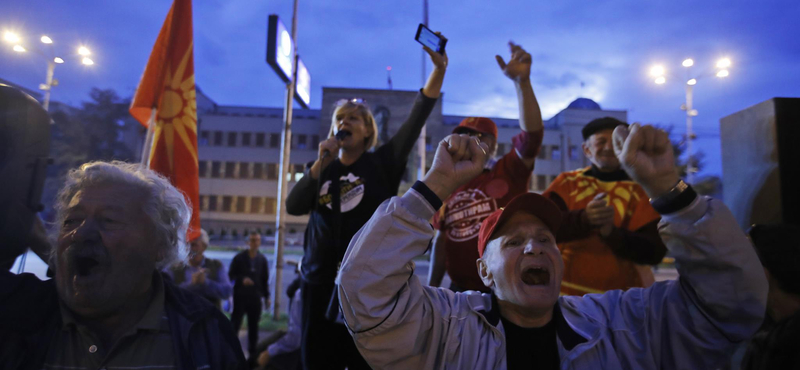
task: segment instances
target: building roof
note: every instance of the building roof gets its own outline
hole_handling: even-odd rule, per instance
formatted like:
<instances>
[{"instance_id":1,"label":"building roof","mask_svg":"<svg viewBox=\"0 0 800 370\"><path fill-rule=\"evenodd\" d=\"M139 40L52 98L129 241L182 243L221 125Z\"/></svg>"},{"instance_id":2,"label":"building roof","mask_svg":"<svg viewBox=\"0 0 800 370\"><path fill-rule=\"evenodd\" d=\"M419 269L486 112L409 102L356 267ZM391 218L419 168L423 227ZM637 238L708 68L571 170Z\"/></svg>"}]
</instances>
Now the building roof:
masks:
<instances>
[{"instance_id":1,"label":"building roof","mask_svg":"<svg viewBox=\"0 0 800 370\"><path fill-rule=\"evenodd\" d=\"M572 102L568 105L567 109L574 109L595 110L602 110L599 104L592 100L587 98L578 98Z\"/></svg>"}]
</instances>

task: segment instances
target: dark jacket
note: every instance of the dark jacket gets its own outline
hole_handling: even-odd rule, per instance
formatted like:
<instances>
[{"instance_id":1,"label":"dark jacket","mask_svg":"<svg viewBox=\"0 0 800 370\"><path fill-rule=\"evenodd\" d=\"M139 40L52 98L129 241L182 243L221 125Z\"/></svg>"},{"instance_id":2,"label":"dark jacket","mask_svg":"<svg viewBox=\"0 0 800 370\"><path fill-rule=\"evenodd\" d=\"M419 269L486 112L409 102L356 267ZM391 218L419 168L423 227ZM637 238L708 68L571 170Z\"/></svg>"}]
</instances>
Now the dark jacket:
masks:
<instances>
[{"instance_id":1,"label":"dark jacket","mask_svg":"<svg viewBox=\"0 0 800 370\"><path fill-rule=\"evenodd\" d=\"M0 369L41 369L54 333L61 329L62 325L57 293L54 280L42 281L31 274L15 275L4 270L0 275ZM164 278L165 308L169 321L178 369L247 369L241 346L228 319L205 299L193 293L178 289L169 279Z\"/></svg>"}]
</instances>

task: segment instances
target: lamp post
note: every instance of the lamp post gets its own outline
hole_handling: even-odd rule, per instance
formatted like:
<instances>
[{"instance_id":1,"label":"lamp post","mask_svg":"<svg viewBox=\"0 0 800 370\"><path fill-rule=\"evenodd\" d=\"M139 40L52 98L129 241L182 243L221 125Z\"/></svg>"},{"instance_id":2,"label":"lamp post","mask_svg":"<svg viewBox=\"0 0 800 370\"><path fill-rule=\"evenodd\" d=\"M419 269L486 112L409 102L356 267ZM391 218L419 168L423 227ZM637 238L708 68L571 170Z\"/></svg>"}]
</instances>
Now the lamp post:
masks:
<instances>
[{"instance_id":1,"label":"lamp post","mask_svg":"<svg viewBox=\"0 0 800 370\"><path fill-rule=\"evenodd\" d=\"M705 72L694 76L691 69L694 65L694 59L688 58L682 62L682 66L686 69L685 96L685 101L680 108L686 112L686 138L687 160L687 183L693 183L694 177L694 173L697 172L692 154L693 150L692 142L696 136L693 132L693 125L692 118L698 115L697 110L693 108L693 89L696 84L698 79L712 75L712 74L719 78L723 78L729 75L728 67L732 64L729 58L721 58L716 64L716 74L711 70ZM666 83L667 77L673 78L662 65L656 65L651 68L650 72L651 76L655 78L654 82L660 85Z\"/></svg>"},{"instance_id":2,"label":"lamp post","mask_svg":"<svg viewBox=\"0 0 800 370\"><path fill-rule=\"evenodd\" d=\"M39 85L39 88L44 91L43 108L49 112L49 106L51 91L53 87L58 85L58 80L54 78L54 71L56 64L64 64L65 60L56 55L52 39L46 35L40 37L40 42L45 45L49 45L49 52L47 53L35 46L31 50L45 59L47 63L47 67L45 83ZM7 43L13 44L12 50L21 53L29 51L24 45L20 36L10 31L5 31L3 37ZM86 46L79 46L77 53L81 59L81 63L88 66L95 63L89 56L91 52Z\"/></svg>"}]
</instances>

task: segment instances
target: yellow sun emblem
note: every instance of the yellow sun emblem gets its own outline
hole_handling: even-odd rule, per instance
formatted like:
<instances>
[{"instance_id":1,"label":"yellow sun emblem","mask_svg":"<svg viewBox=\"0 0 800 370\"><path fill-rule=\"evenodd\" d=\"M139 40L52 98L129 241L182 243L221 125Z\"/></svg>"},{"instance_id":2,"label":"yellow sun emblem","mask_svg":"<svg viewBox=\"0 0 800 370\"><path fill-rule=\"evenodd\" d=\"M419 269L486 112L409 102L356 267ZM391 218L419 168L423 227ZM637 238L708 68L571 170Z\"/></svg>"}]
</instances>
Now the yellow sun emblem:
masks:
<instances>
[{"instance_id":1,"label":"yellow sun emblem","mask_svg":"<svg viewBox=\"0 0 800 370\"><path fill-rule=\"evenodd\" d=\"M192 51L191 43L177 68L173 74L171 65L167 65L167 74L165 80L165 85L160 105L158 109L153 141L157 144L163 135L167 151L170 169L174 171L174 153L175 135L177 135L194 159L193 163L197 164L197 154L196 145L197 125L195 87L194 74L183 79ZM154 144L151 148L151 158L156 148ZM189 136L190 131L193 135Z\"/></svg>"}]
</instances>

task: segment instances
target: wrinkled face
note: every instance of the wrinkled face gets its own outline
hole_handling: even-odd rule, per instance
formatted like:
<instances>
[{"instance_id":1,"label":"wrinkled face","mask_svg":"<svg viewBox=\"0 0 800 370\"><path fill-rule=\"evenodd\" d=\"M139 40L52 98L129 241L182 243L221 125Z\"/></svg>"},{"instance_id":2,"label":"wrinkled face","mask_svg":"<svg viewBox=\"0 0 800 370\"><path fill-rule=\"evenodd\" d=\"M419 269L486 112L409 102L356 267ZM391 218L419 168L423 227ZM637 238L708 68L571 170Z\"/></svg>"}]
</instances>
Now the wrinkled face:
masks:
<instances>
[{"instance_id":1,"label":"wrinkled face","mask_svg":"<svg viewBox=\"0 0 800 370\"><path fill-rule=\"evenodd\" d=\"M248 244L251 250L252 249L257 249L261 244L261 235L257 233L251 233L249 236L248 240Z\"/></svg>"},{"instance_id":2,"label":"wrinkled face","mask_svg":"<svg viewBox=\"0 0 800 370\"><path fill-rule=\"evenodd\" d=\"M560 288L564 265L553 235L547 226L536 216L523 212L517 212L494 234L495 238L489 242L482 258L478 260L479 275L486 286L491 288L498 299L526 309L547 310L552 308L559 296Z\"/></svg>"},{"instance_id":3,"label":"wrinkled face","mask_svg":"<svg viewBox=\"0 0 800 370\"><path fill-rule=\"evenodd\" d=\"M201 238L197 238L191 242L190 241L189 261L192 265L197 266L203 261L204 256L204 252L207 248L207 245L203 242Z\"/></svg>"},{"instance_id":4,"label":"wrinkled face","mask_svg":"<svg viewBox=\"0 0 800 370\"><path fill-rule=\"evenodd\" d=\"M334 119L333 134L335 135L340 131L348 131L351 135L345 138L341 143L342 148L349 150L357 150L366 149L367 138L369 138L374 134L372 126L366 123L362 114L356 107L345 106L336 110Z\"/></svg>"},{"instance_id":5,"label":"wrinkled face","mask_svg":"<svg viewBox=\"0 0 800 370\"><path fill-rule=\"evenodd\" d=\"M130 305L132 300L137 299L149 289L156 264L161 258L152 222L143 211L141 205L146 200L142 190L129 185L111 184L101 184L88 187L80 191L73 197L65 211L65 219L59 233L56 254L56 281L59 297L71 310L80 316L94 318L112 315Z\"/></svg>"},{"instance_id":6,"label":"wrinkled face","mask_svg":"<svg viewBox=\"0 0 800 370\"><path fill-rule=\"evenodd\" d=\"M583 144L584 153L587 159L602 171L606 172L617 171L620 167L620 162L614 153L612 137L613 131L611 128L606 130L600 131L590 136Z\"/></svg>"}]
</instances>

